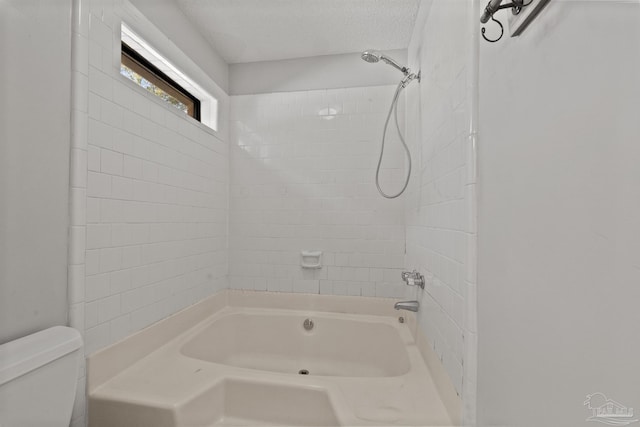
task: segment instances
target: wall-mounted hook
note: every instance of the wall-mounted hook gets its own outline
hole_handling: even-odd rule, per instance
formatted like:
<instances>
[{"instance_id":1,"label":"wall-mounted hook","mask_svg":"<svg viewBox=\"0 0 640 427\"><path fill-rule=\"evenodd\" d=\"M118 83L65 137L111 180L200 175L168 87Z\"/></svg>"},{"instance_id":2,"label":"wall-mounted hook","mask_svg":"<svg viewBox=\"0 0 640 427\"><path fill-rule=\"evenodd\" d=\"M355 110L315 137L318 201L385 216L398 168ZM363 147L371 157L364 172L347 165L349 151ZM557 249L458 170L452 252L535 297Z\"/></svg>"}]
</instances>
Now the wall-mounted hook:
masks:
<instances>
[{"instance_id":1,"label":"wall-mounted hook","mask_svg":"<svg viewBox=\"0 0 640 427\"><path fill-rule=\"evenodd\" d=\"M484 27L481 28L481 32L482 36L485 40L489 42L494 43L498 41L503 37L504 33L504 27L501 22L497 20L492 16L491 15L491 20L497 23L500 27L501 32L499 36L495 39L494 40L487 38L485 34L486 32L486 28Z\"/></svg>"},{"instance_id":2,"label":"wall-mounted hook","mask_svg":"<svg viewBox=\"0 0 640 427\"><path fill-rule=\"evenodd\" d=\"M500 26L501 32L499 37L495 39L490 39L485 36L486 28L482 26L481 31L482 35L485 40L492 43L499 41L504 36L504 27L502 23L494 18L494 14L499 10L504 9L511 8L514 15L518 15L524 7L529 6L534 0L530 0L528 3L524 3L524 0L512 0L512 2L504 5L501 5L502 0L490 0L485 9L480 19L481 23L487 23L490 19L495 22Z\"/></svg>"}]
</instances>

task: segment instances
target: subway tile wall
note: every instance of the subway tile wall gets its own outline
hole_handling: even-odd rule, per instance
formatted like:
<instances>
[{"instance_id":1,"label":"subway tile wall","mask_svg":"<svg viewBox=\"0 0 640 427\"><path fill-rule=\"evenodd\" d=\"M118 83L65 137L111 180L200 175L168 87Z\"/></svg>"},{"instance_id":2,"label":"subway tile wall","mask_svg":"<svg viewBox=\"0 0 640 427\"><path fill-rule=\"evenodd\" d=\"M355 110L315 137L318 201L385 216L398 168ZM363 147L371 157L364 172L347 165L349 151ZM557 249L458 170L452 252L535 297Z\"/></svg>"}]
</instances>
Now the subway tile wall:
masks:
<instances>
[{"instance_id":1,"label":"subway tile wall","mask_svg":"<svg viewBox=\"0 0 640 427\"><path fill-rule=\"evenodd\" d=\"M227 220L228 214L229 154L224 132L214 132L163 103L119 74L120 21L128 12L119 0L74 0L72 137L71 170L71 226L69 285L70 293L70 325L83 332L86 356L228 286ZM78 390L72 421L72 426L85 426L85 370L80 373ZM226 120L227 96L220 101L222 119Z\"/></svg>"},{"instance_id":2,"label":"subway tile wall","mask_svg":"<svg viewBox=\"0 0 640 427\"><path fill-rule=\"evenodd\" d=\"M475 135L469 128L471 113L469 51L465 33L452 35L445 44L437 35L466 15L462 2L434 1L433 10L451 8L429 16L449 16L430 23L412 42L410 66L419 61L424 75L433 77L409 87L407 129L414 165L410 191L399 199L385 199L378 194L374 180L384 122L396 86L386 86L291 92L229 97L229 137L208 130L170 110L118 74L119 15L119 1L93 1L83 8L85 20L74 18L74 81L72 163L72 215L70 271L71 324L84 331L87 355L227 286L238 289L405 298L412 291L400 281L400 271L415 268L427 274L427 289L421 296L420 323L460 394L473 375L468 373L476 361L469 359L475 335L475 221L475 160L472 145ZM382 187L392 193L403 185L406 162L391 122L382 171ZM323 250L323 268L310 270L300 268L300 251ZM84 394L80 391L74 414L74 426L84 424ZM400 125L404 128L404 94L400 101Z\"/></svg>"},{"instance_id":3,"label":"subway tile wall","mask_svg":"<svg viewBox=\"0 0 640 427\"><path fill-rule=\"evenodd\" d=\"M474 99L477 88L477 58L473 54L477 41L471 31L477 27L476 16L471 14L473 2L454 2L446 0L434 0L426 18L417 24L409 49L410 65L419 64L424 77L419 88L409 87L407 110L408 140L419 162L406 204L407 244L407 269L420 269L426 276L426 288L419 296L422 306L419 315L421 328L441 361L459 395L463 396L465 421L474 419L476 349L475 284L476 237L475 170L475 122L473 118L477 110ZM468 23L468 31L464 28L460 23Z\"/></svg>"},{"instance_id":4,"label":"subway tile wall","mask_svg":"<svg viewBox=\"0 0 640 427\"><path fill-rule=\"evenodd\" d=\"M231 288L291 292L392 297L404 295L405 290L400 279L405 250L403 201L383 199L377 192L374 179L384 121L396 86L370 87L232 96L230 102L231 189L230 194L230 284ZM402 186L405 162L392 124L382 170L382 183L389 192ZM305 250L323 250L323 267L315 271L300 268L300 253ZM400 124L403 119L404 102L400 101Z\"/></svg>"},{"instance_id":5,"label":"subway tile wall","mask_svg":"<svg viewBox=\"0 0 640 427\"><path fill-rule=\"evenodd\" d=\"M89 56L87 150L86 276L85 303L86 350L88 354L181 309L218 289L225 288L228 200L228 147L226 142L200 124L173 111L118 74L119 60L114 65L113 54L119 48L111 43L119 33L119 21L114 19L112 28L102 17L91 16L89 37L90 51L103 53Z\"/></svg>"}]
</instances>

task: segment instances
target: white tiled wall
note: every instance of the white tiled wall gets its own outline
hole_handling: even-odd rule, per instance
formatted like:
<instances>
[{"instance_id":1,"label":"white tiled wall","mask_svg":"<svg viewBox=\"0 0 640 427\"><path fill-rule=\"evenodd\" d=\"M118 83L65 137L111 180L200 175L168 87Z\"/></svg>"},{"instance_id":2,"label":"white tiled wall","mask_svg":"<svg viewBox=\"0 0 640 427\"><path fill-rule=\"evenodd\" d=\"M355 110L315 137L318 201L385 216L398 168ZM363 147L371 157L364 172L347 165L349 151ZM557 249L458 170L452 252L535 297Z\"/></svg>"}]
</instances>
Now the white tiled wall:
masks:
<instances>
[{"instance_id":1,"label":"white tiled wall","mask_svg":"<svg viewBox=\"0 0 640 427\"><path fill-rule=\"evenodd\" d=\"M161 102L119 74L120 19L128 13L119 0L74 3L74 81L72 163L72 218L70 260L70 324L84 332L85 351L88 355L227 286L227 232L229 171L228 148L224 132L215 132ZM74 410L73 425L84 425L84 379L81 373L79 395ZM227 97L220 98L222 119L226 119Z\"/></svg>"},{"instance_id":2,"label":"white tiled wall","mask_svg":"<svg viewBox=\"0 0 640 427\"><path fill-rule=\"evenodd\" d=\"M427 273L428 285L422 301L421 323L460 393L468 333L475 332L475 323L465 314L475 280L471 270L475 237L473 200L475 173L471 142L475 133L469 131L470 107L467 39L458 35L442 45L430 46L430 36L466 14L463 2L436 1L432 7L449 18L431 21L409 51L413 67L419 56L423 74L432 77L409 87L409 139L412 144L414 172L409 193L393 201L379 196L374 180L383 125L396 86L383 86L235 96L230 98L229 127L230 154L223 134L210 131L165 106L118 74L120 1L94 1L82 9L86 20L74 20L74 138L72 154L72 235L71 322L84 331L87 355L226 286L228 273L231 288L295 292L392 297L407 296L407 289L400 279L400 270L416 268ZM382 187L389 193L402 187L406 164L392 122L382 172ZM300 251L323 251L323 268L309 271L300 267ZM83 402L77 403L73 423L83 425ZM403 128L405 99L400 100L400 121Z\"/></svg>"},{"instance_id":3,"label":"white tiled wall","mask_svg":"<svg viewBox=\"0 0 640 427\"><path fill-rule=\"evenodd\" d=\"M377 192L374 179L384 119L395 90L394 85L362 88L322 90L237 96L231 97L230 114L231 177L230 256L230 279L232 288L329 294L375 296L400 296L405 292L400 279L405 247L402 200L384 200ZM404 158L393 135L389 139L382 183L389 192L402 185ZM300 266L300 253L304 250L323 250L323 269L303 270Z\"/></svg>"},{"instance_id":4,"label":"white tiled wall","mask_svg":"<svg viewBox=\"0 0 640 427\"><path fill-rule=\"evenodd\" d=\"M196 301L215 290L225 287L228 166L228 146L218 135L196 122L179 114L119 75L119 59L112 54L118 51L119 23L118 18L104 19L104 8L101 15L91 13L89 37L87 152L86 275L85 304L86 350L88 354L132 332L140 329Z\"/></svg>"},{"instance_id":5,"label":"white tiled wall","mask_svg":"<svg viewBox=\"0 0 640 427\"><path fill-rule=\"evenodd\" d=\"M426 277L426 288L420 295L422 306L419 315L420 325L443 364L456 390L464 398L466 422L473 417L473 410L465 406L474 401L476 344L475 287L476 232L474 124L473 120L477 59L474 55L471 16L471 2L443 0L434 0L428 13L415 29L409 50L410 65L420 64L423 78L419 88L408 87L407 130L411 147L416 154L417 166L410 196L406 198L407 268L420 270Z\"/></svg>"}]
</instances>

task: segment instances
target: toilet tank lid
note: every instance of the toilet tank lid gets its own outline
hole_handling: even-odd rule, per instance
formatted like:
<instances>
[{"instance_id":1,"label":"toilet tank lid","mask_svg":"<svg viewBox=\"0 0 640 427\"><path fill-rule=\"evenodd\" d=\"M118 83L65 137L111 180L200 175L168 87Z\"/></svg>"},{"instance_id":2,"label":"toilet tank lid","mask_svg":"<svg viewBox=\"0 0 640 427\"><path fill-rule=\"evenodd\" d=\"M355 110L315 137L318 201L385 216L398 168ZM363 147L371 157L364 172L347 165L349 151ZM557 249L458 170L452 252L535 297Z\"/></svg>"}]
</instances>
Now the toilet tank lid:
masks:
<instances>
[{"instance_id":1,"label":"toilet tank lid","mask_svg":"<svg viewBox=\"0 0 640 427\"><path fill-rule=\"evenodd\" d=\"M0 386L3 384L81 348L83 343L79 332L72 328L61 326L55 326L9 342L0 346Z\"/></svg>"}]
</instances>

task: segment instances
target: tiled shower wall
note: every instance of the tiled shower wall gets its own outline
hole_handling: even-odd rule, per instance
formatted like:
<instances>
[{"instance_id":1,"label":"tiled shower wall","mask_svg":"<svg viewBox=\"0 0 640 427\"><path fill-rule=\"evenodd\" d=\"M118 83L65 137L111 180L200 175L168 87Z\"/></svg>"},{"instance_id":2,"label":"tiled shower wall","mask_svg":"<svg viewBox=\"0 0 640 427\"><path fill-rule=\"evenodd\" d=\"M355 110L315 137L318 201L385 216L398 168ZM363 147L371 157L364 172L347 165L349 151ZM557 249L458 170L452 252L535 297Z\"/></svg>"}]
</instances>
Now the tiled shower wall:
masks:
<instances>
[{"instance_id":1,"label":"tiled shower wall","mask_svg":"<svg viewBox=\"0 0 640 427\"><path fill-rule=\"evenodd\" d=\"M167 106L119 74L120 21L125 11L118 0L74 3L74 80L72 163L72 217L70 271L70 324L84 333L86 356L227 286L228 147L223 134L211 130ZM73 425L84 425L84 380L82 377L73 416ZM224 120L227 97L219 99Z\"/></svg>"},{"instance_id":2,"label":"tiled shower wall","mask_svg":"<svg viewBox=\"0 0 640 427\"><path fill-rule=\"evenodd\" d=\"M118 16L108 19L103 8L101 16L91 15L89 37L87 189L87 203L85 319L87 354L178 310L225 286L228 167L228 146L213 131L163 104L152 96L120 76L118 50L120 29Z\"/></svg>"},{"instance_id":3,"label":"tiled shower wall","mask_svg":"<svg viewBox=\"0 0 640 427\"><path fill-rule=\"evenodd\" d=\"M405 251L403 201L383 199L377 192L374 179L384 120L395 90L394 86L371 87L307 91L237 96L231 97L230 108L231 187L230 208L230 284L232 288L291 292L392 297L405 294L400 277ZM389 193L400 187L403 179L404 158L391 128L382 177L382 184ZM323 250L323 267L315 271L300 268L300 252L306 250Z\"/></svg>"},{"instance_id":4,"label":"tiled shower wall","mask_svg":"<svg viewBox=\"0 0 640 427\"><path fill-rule=\"evenodd\" d=\"M471 31L477 29L477 16L471 14L473 2L441 0L424 1L409 49L410 66L420 65L423 77L420 87L408 87L407 130L409 142L419 161L410 194L406 199L407 249L407 269L419 269L426 277L426 290L420 293L422 308L419 314L421 328L440 359L458 394L463 397L465 425L472 425L475 414L476 345L477 341L475 307L476 214L475 195L475 125L477 82L477 41Z\"/></svg>"}]
</instances>

